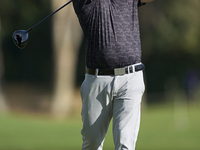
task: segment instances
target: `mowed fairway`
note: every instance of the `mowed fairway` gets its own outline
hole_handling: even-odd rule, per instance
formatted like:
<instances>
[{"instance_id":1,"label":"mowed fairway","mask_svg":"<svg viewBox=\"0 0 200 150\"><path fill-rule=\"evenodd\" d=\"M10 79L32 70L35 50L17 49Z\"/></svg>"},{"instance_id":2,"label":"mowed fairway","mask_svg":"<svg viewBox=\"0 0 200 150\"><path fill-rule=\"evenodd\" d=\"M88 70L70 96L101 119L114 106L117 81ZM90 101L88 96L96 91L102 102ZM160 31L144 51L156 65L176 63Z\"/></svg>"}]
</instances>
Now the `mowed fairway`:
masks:
<instances>
[{"instance_id":1,"label":"mowed fairway","mask_svg":"<svg viewBox=\"0 0 200 150\"><path fill-rule=\"evenodd\" d=\"M51 119L47 118L37 117L33 117L25 115L8 114L6 115L0 115L0 150L81 150L81 136L80 131L82 126L80 117L74 117L65 121L55 121ZM153 106L143 109L142 114L141 125L140 132L138 138L137 146L136 150L200 150L200 110L198 105L189 106L184 108L181 106L176 108L172 105L161 105L159 106ZM114 147L112 137L112 130L110 126L104 145L104 150L114 150Z\"/></svg>"}]
</instances>

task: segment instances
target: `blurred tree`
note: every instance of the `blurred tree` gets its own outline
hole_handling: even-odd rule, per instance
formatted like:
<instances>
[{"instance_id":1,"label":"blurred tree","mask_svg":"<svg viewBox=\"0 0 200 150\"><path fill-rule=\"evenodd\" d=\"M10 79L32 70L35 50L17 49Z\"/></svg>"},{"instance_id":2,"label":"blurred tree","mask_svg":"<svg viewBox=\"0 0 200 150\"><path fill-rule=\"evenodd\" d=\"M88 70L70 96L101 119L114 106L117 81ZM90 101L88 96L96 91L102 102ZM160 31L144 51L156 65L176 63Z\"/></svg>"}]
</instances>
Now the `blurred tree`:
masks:
<instances>
[{"instance_id":1,"label":"blurred tree","mask_svg":"<svg viewBox=\"0 0 200 150\"><path fill-rule=\"evenodd\" d=\"M72 99L73 101L74 91L74 85L76 66L78 51L81 45L82 39L82 32L79 25L75 12L74 12L72 4L68 4L67 8L62 9L62 12L57 13L53 18L53 39L54 47L55 79L55 90L52 107L52 111L55 116L61 118L65 117L70 111L71 105ZM56 0L52 0L52 4L53 10L55 10L59 8L59 7L63 5L63 2L61 1Z\"/></svg>"},{"instance_id":2,"label":"blurred tree","mask_svg":"<svg viewBox=\"0 0 200 150\"><path fill-rule=\"evenodd\" d=\"M34 30L30 32L29 40L27 46L22 50L18 49L14 44L12 40L12 34L15 30L22 29L26 29L32 26L49 14L51 10L50 1L42 0L0 0L0 9L2 29L1 31L2 39L2 51L4 70L4 74L2 80L4 85L2 86L6 102L10 109L18 109L36 111L47 111L47 108L51 99L46 96L50 97L49 92L50 94L52 90L53 64L53 51L51 39L51 18L50 18L38 26ZM24 95L28 95L25 98Z\"/></svg>"},{"instance_id":3,"label":"blurred tree","mask_svg":"<svg viewBox=\"0 0 200 150\"><path fill-rule=\"evenodd\" d=\"M200 20L197 18L200 13L200 0L194 0L190 1L186 0L179 1L169 0L165 1L158 0L160 1L155 1L145 6L140 8L140 16L141 34L143 53L143 61L146 66L145 73L146 71L147 92L148 94L153 93L159 93L164 92L164 87L166 82L171 78L175 78L178 80L178 84L183 88L183 82L186 71L189 67L193 67L195 69L199 72L200 65L199 60L200 50L199 52L200 41L199 43L200 35L200 29L199 31Z\"/></svg>"},{"instance_id":4,"label":"blurred tree","mask_svg":"<svg viewBox=\"0 0 200 150\"><path fill-rule=\"evenodd\" d=\"M0 18L0 112L4 112L8 110L7 106L5 102L4 96L2 92L2 88L1 85L2 87L2 83L3 69L3 59L2 61L3 58L2 53L1 38L1 15Z\"/></svg>"}]
</instances>

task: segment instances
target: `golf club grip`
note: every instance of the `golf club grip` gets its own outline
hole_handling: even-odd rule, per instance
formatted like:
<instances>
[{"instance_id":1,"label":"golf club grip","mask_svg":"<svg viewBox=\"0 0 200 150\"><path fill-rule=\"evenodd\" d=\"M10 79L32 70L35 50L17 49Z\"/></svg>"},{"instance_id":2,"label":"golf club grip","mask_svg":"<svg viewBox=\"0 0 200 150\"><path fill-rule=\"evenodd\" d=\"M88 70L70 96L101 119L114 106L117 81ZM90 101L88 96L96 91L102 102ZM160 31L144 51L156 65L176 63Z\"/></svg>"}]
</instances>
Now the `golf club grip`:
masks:
<instances>
[{"instance_id":1,"label":"golf club grip","mask_svg":"<svg viewBox=\"0 0 200 150\"><path fill-rule=\"evenodd\" d=\"M26 31L29 32L30 31L42 22L44 21L53 15L66 6L73 1L71 0L64 5L49 15L43 19L33 26Z\"/></svg>"}]
</instances>

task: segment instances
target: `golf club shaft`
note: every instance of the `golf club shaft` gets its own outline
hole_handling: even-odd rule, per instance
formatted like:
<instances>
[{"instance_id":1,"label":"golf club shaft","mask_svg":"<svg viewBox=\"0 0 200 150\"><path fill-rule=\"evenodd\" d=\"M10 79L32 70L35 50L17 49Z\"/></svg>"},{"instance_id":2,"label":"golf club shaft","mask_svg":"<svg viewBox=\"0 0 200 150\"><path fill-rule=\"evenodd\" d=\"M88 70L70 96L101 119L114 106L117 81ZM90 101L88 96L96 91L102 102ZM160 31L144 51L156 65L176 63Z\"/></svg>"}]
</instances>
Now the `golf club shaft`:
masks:
<instances>
[{"instance_id":1,"label":"golf club shaft","mask_svg":"<svg viewBox=\"0 0 200 150\"><path fill-rule=\"evenodd\" d=\"M26 33L30 31L42 22L47 19L53 15L66 6L73 1L71 0L64 5L49 15L36 24L27 30Z\"/></svg>"}]
</instances>

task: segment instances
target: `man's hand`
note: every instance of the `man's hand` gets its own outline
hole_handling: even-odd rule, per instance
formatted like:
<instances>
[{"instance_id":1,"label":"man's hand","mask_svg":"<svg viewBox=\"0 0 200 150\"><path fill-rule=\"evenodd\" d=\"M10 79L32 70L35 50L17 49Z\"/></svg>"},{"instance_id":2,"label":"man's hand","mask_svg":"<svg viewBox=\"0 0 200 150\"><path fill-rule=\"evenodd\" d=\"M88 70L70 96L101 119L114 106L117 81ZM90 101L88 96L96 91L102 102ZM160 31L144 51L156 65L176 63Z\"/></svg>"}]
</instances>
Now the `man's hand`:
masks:
<instances>
[{"instance_id":1,"label":"man's hand","mask_svg":"<svg viewBox=\"0 0 200 150\"><path fill-rule=\"evenodd\" d=\"M150 2L155 0L141 0L142 3L145 3Z\"/></svg>"}]
</instances>

